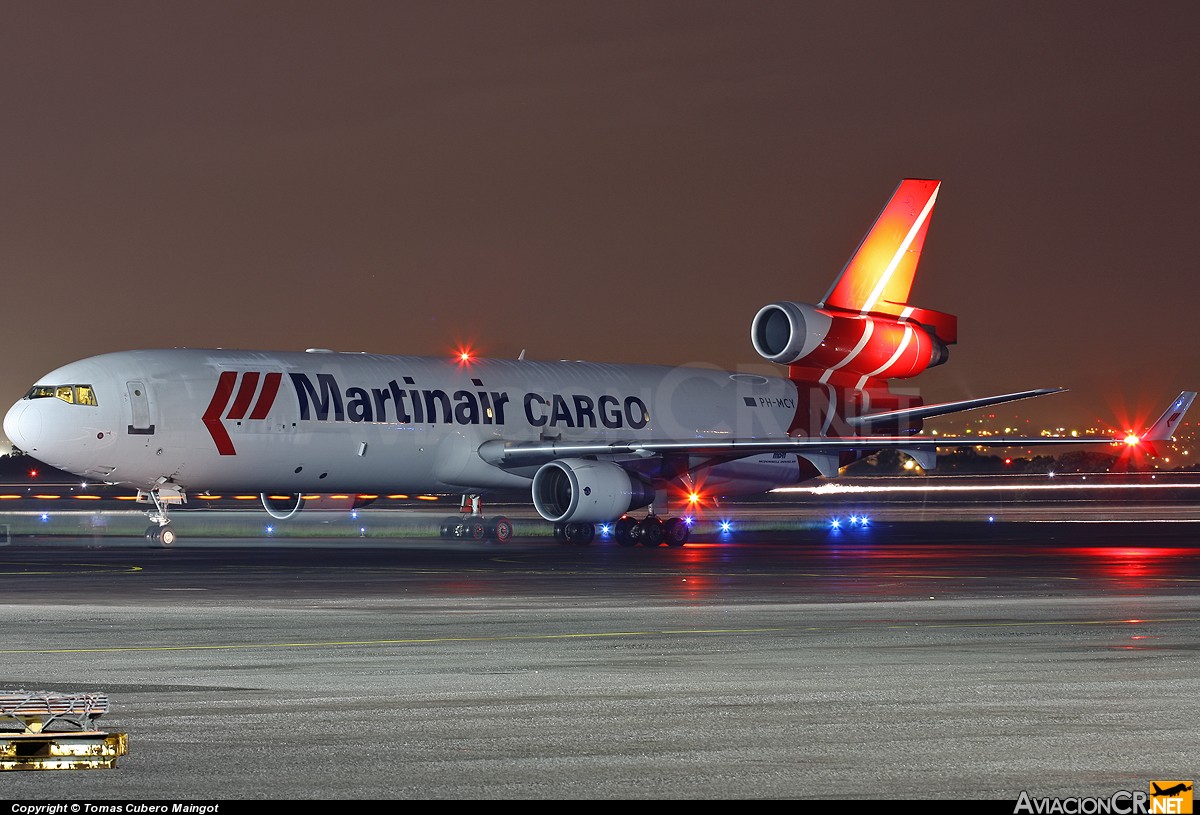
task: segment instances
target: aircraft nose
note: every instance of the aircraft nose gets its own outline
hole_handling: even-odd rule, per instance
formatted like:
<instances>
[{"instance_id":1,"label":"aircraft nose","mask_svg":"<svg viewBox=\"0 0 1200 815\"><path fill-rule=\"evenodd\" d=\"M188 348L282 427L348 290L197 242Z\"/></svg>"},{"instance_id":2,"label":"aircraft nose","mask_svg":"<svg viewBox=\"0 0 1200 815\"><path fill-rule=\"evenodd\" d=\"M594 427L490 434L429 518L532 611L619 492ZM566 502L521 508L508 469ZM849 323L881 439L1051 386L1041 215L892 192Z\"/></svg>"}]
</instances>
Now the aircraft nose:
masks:
<instances>
[{"instance_id":1,"label":"aircraft nose","mask_svg":"<svg viewBox=\"0 0 1200 815\"><path fill-rule=\"evenodd\" d=\"M6 437L15 447L23 451L28 452L36 447L42 432L42 419L39 410L27 400L21 400L14 404L8 411L3 422L3 429Z\"/></svg>"}]
</instances>

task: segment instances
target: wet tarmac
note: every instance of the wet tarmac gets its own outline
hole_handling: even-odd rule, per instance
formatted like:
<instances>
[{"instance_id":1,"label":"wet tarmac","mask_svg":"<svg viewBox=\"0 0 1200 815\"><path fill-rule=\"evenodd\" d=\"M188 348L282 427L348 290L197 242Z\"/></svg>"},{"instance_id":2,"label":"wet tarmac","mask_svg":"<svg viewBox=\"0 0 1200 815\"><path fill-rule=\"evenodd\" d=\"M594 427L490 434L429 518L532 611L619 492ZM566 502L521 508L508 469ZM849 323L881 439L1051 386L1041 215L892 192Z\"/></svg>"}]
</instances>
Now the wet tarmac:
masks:
<instances>
[{"instance_id":1,"label":"wet tarmac","mask_svg":"<svg viewBox=\"0 0 1200 815\"><path fill-rule=\"evenodd\" d=\"M545 536L524 535L504 544L423 538L207 538L194 531L172 549L149 548L137 537L101 534L14 537L0 552L0 690L103 691L112 699L103 727L128 734L129 751L113 769L0 773L0 798L12 801L180 801L474 799L899 799L1016 801L1019 796L1106 796L1196 774L1194 727L1200 707L1200 526L1178 507L1124 518L1035 516L1029 520L878 520L834 528L823 522L770 530L772 512L725 535L709 526L682 549L562 545Z\"/></svg>"}]
</instances>

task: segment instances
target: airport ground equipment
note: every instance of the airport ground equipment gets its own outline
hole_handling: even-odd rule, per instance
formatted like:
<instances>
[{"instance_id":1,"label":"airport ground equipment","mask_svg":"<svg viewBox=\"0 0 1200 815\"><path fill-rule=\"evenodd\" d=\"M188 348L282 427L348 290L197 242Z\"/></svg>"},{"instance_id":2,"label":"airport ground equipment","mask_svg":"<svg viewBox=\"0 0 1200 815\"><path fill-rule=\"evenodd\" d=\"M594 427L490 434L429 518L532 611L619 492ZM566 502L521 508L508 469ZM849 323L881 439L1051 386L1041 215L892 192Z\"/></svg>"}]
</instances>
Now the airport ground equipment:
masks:
<instances>
[{"instance_id":1,"label":"airport ground equipment","mask_svg":"<svg viewBox=\"0 0 1200 815\"><path fill-rule=\"evenodd\" d=\"M97 727L97 718L109 712L109 700L105 693L66 693L20 690L0 691L0 770L106 769L115 767L118 756L127 754L128 734L104 732Z\"/></svg>"}]
</instances>

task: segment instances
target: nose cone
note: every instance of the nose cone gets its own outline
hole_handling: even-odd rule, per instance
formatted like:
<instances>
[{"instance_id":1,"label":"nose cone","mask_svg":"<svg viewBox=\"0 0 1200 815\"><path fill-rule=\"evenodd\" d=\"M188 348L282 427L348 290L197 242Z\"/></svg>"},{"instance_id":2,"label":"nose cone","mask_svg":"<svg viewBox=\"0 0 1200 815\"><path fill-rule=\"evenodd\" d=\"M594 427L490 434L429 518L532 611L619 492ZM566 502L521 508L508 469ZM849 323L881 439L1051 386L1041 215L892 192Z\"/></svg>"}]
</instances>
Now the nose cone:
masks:
<instances>
[{"instance_id":1,"label":"nose cone","mask_svg":"<svg viewBox=\"0 0 1200 815\"><path fill-rule=\"evenodd\" d=\"M4 434L16 449L28 452L35 448L42 431L42 420L39 412L29 400L21 400L14 404L7 413L4 419L3 426Z\"/></svg>"}]
</instances>

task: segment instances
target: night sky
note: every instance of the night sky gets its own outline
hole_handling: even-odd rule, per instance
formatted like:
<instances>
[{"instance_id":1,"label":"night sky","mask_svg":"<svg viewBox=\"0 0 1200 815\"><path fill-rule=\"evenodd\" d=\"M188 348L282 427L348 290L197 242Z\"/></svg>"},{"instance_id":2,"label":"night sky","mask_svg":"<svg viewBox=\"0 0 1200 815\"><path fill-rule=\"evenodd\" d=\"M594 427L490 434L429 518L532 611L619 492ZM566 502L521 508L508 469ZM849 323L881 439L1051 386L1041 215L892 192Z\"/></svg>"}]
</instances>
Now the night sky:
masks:
<instances>
[{"instance_id":1,"label":"night sky","mask_svg":"<svg viewBox=\"0 0 1200 815\"><path fill-rule=\"evenodd\" d=\"M309 348L443 356L464 342L487 356L708 365L783 373L754 354L748 327L758 307L777 300L818 301L902 177L943 180L911 303L959 316L959 339L947 364L907 382L933 401L1060 385L1072 392L1021 405L1022 413L1078 425L1161 409L1179 390L1200 388L1197 246L1200 110L1199 7L1189 3L347 2L5 2L0 9L0 266L5 284L0 402L14 401L49 369L96 353L146 347Z\"/></svg>"}]
</instances>

